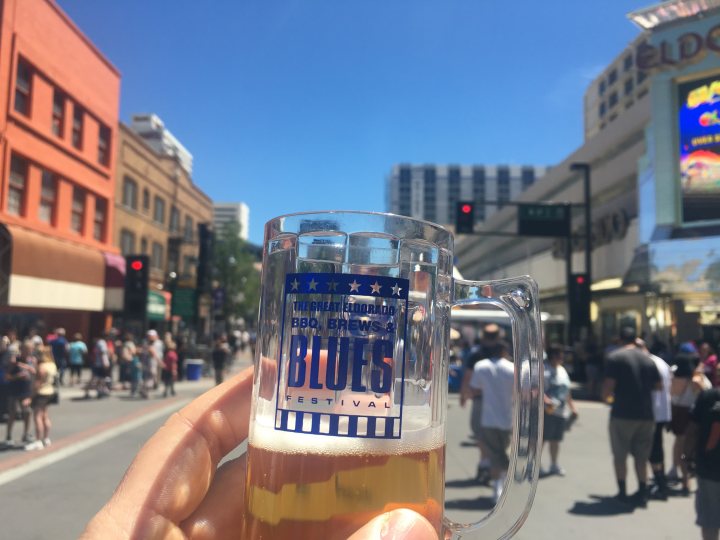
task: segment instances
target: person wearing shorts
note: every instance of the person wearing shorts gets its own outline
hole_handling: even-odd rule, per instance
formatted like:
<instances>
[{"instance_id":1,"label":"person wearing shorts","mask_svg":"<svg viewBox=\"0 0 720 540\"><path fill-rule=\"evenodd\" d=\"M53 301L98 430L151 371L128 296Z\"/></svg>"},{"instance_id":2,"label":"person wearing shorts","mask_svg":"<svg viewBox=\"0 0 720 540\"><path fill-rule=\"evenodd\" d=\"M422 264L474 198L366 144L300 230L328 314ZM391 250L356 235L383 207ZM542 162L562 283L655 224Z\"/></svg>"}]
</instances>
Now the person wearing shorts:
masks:
<instances>
[{"instance_id":1,"label":"person wearing shorts","mask_svg":"<svg viewBox=\"0 0 720 540\"><path fill-rule=\"evenodd\" d=\"M695 506L696 510L696 524L701 527L703 540L718 540L720 533L720 470L720 388L715 388L701 392L698 397L691 413L691 424L688 434L694 444L697 479L698 488L696 492Z\"/></svg>"},{"instance_id":2,"label":"person wearing shorts","mask_svg":"<svg viewBox=\"0 0 720 540\"><path fill-rule=\"evenodd\" d=\"M514 376L514 364L507 359L508 353L508 346L501 342L488 346L485 351L488 357L475 364L470 382L470 387L476 395L481 394L483 399L480 436L490 462L490 474L493 486L493 498L496 503L501 496L509 463L508 452L512 427L512 403Z\"/></svg>"},{"instance_id":3,"label":"person wearing shorts","mask_svg":"<svg viewBox=\"0 0 720 540\"><path fill-rule=\"evenodd\" d=\"M544 371L544 386L545 390L544 403L545 407L544 422L544 442L548 443L550 451L551 466L548 471L541 469L542 475L555 474L561 476L565 476L565 471L559 466L558 461L560 443L563 439L566 428L568 411L577 418L577 412L570 391L570 378L562 364L564 359L564 351L562 345L554 344L548 348L548 358Z\"/></svg>"},{"instance_id":4,"label":"person wearing shorts","mask_svg":"<svg viewBox=\"0 0 720 540\"><path fill-rule=\"evenodd\" d=\"M33 353L33 344L27 340L22 346L20 355L11 358L6 369L6 379L8 383L8 414L6 438L6 446L11 448L15 445L12 435L17 409L20 409L23 422L23 428L22 443L30 443L30 436L29 431L31 414L32 382L36 372L36 363Z\"/></svg>"},{"instance_id":5,"label":"person wearing shorts","mask_svg":"<svg viewBox=\"0 0 720 540\"><path fill-rule=\"evenodd\" d=\"M603 399L607 402L612 402L609 426L609 433L618 491L616 498L619 502L628 502L626 489L627 461L628 454L633 456L638 483L638 490L633 496L633 502L642 507L646 506L649 496L647 485L647 466L652 446L655 423L653 408L653 391L663 389L660 375L653 361L641 350L637 348L635 341L637 336L633 327L622 327L620 335L622 346L609 355L603 387Z\"/></svg>"}]
</instances>

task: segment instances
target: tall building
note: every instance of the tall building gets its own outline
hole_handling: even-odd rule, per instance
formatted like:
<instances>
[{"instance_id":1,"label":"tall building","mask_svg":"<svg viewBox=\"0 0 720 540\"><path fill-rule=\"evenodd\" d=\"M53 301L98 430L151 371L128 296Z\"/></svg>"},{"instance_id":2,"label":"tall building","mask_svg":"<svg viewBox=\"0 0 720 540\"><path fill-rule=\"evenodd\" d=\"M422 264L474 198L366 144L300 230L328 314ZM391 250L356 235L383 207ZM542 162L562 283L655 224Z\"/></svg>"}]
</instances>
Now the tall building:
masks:
<instances>
[{"instance_id":1,"label":"tall building","mask_svg":"<svg viewBox=\"0 0 720 540\"><path fill-rule=\"evenodd\" d=\"M214 203L214 213L213 224L216 235L220 234L227 223L238 223L240 226L240 237L247 241L249 234L249 208L246 204L241 202L237 203L228 203Z\"/></svg>"},{"instance_id":2,"label":"tall building","mask_svg":"<svg viewBox=\"0 0 720 540\"><path fill-rule=\"evenodd\" d=\"M389 212L423 219L445 225L455 224L456 204L460 201L476 201L475 217L477 222L484 222L506 203L515 200L517 196L531 186L546 173L547 168L543 166L489 165L421 165L399 164L393 167L387 183L387 208Z\"/></svg>"},{"instance_id":3,"label":"tall building","mask_svg":"<svg viewBox=\"0 0 720 540\"><path fill-rule=\"evenodd\" d=\"M150 258L150 296L148 304L148 319L155 324L170 320L174 294L177 314L189 320L195 315L194 295L199 257L198 227L202 224L210 225L213 217L212 201L193 181L185 162L177 152L166 152L150 143L156 139L147 131L136 132L134 128L119 123L117 182L115 201L116 216L113 232L113 236L123 255L144 254ZM160 119L152 115L161 125Z\"/></svg>"},{"instance_id":4,"label":"tall building","mask_svg":"<svg viewBox=\"0 0 720 540\"><path fill-rule=\"evenodd\" d=\"M571 267L574 272L590 272L592 296L590 315L592 332L605 344L612 340L621 326L632 325L650 338L656 336L666 343L677 343L694 338L720 342L720 149L720 122L717 118L720 95L720 9L677 0L666 2L629 14L643 32L590 84L585 97L585 142L549 171L546 178L520 195L521 202L565 201L584 204L584 176L570 166L578 162L590 166L591 232L591 268L585 268L585 214L578 208L572 218ZM461 273L468 279L488 279L530 274L539 282L543 310L556 318L567 318L566 238L516 237L518 218L516 208L506 207L491 218L485 226L506 236L469 236L459 239L455 251ZM639 73L645 74L638 86Z\"/></svg>"},{"instance_id":5,"label":"tall building","mask_svg":"<svg viewBox=\"0 0 720 540\"><path fill-rule=\"evenodd\" d=\"M42 332L62 324L68 330L98 335L110 321L103 315L106 293L106 278L117 261L117 249L113 246L111 225L114 217L115 163L120 83L120 73L52 0L6 0L0 3L0 234L0 326L15 326L21 333L34 326Z\"/></svg>"}]
</instances>

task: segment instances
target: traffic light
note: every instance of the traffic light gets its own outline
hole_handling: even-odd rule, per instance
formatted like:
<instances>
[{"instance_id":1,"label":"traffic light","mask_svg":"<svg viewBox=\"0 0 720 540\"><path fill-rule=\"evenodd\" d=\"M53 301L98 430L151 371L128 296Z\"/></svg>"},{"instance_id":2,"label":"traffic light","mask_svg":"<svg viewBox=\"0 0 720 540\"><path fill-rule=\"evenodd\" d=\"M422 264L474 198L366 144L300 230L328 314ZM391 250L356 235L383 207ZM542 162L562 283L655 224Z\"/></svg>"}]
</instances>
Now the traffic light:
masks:
<instances>
[{"instance_id":1,"label":"traffic light","mask_svg":"<svg viewBox=\"0 0 720 540\"><path fill-rule=\"evenodd\" d=\"M130 255L125 257L126 263L125 283L124 292L124 311L126 319L144 319L146 316L148 296L149 266L149 258L145 255Z\"/></svg>"},{"instance_id":2,"label":"traffic light","mask_svg":"<svg viewBox=\"0 0 720 540\"><path fill-rule=\"evenodd\" d=\"M455 232L458 234L472 234L474 230L475 214L475 202L461 201L457 203L456 212L456 223Z\"/></svg>"},{"instance_id":3,"label":"traffic light","mask_svg":"<svg viewBox=\"0 0 720 540\"><path fill-rule=\"evenodd\" d=\"M570 318L573 324L578 327L589 326L590 322L590 314L591 292L590 285L587 274L583 273L571 274L568 286L568 297L570 312Z\"/></svg>"}]
</instances>

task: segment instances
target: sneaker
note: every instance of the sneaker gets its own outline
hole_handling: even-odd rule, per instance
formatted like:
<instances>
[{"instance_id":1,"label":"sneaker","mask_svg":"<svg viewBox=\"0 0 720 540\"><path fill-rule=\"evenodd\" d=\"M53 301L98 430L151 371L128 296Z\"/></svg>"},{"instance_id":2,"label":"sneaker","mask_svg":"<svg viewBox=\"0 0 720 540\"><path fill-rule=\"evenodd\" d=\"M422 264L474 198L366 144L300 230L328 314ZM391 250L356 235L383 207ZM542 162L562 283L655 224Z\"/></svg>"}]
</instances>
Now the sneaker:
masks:
<instances>
[{"instance_id":1,"label":"sneaker","mask_svg":"<svg viewBox=\"0 0 720 540\"><path fill-rule=\"evenodd\" d=\"M613 501L620 504L627 505L631 502L629 497L624 493L619 493L614 496L610 499Z\"/></svg>"},{"instance_id":2,"label":"sneaker","mask_svg":"<svg viewBox=\"0 0 720 540\"><path fill-rule=\"evenodd\" d=\"M6 439L4 443L3 444L5 448L14 448L16 444L14 440L12 439Z\"/></svg>"},{"instance_id":3,"label":"sneaker","mask_svg":"<svg viewBox=\"0 0 720 540\"><path fill-rule=\"evenodd\" d=\"M681 479L680 478L675 467L672 467L667 473L666 477L667 481L672 483L677 482Z\"/></svg>"},{"instance_id":4,"label":"sneaker","mask_svg":"<svg viewBox=\"0 0 720 540\"><path fill-rule=\"evenodd\" d=\"M648 503L649 498L647 490L641 491L639 490L633 494L631 498L633 503L638 507L642 508L646 508Z\"/></svg>"},{"instance_id":5,"label":"sneaker","mask_svg":"<svg viewBox=\"0 0 720 540\"><path fill-rule=\"evenodd\" d=\"M22 443L27 444L31 443L35 441L35 437L33 435L29 434L25 436L24 436L22 440Z\"/></svg>"},{"instance_id":6,"label":"sneaker","mask_svg":"<svg viewBox=\"0 0 720 540\"><path fill-rule=\"evenodd\" d=\"M667 501L668 497L668 493L667 489L660 488L659 486L654 486L650 492L650 499L654 500Z\"/></svg>"},{"instance_id":7,"label":"sneaker","mask_svg":"<svg viewBox=\"0 0 720 540\"><path fill-rule=\"evenodd\" d=\"M552 465L549 471L549 474L556 475L564 477L566 473L566 471L556 464L555 464L553 465Z\"/></svg>"},{"instance_id":8,"label":"sneaker","mask_svg":"<svg viewBox=\"0 0 720 540\"><path fill-rule=\"evenodd\" d=\"M43 439L42 443L44 447L48 447L51 446L52 443L50 439L50 438L45 437L47 438Z\"/></svg>"},{"instance_id":9,"label":"sneaker","mask_svg":"<svg viewBox=\"0 0 720 540\"><path fill-rule=\"evenodd\" d=\"M31 451L43 449L44 447L42 442L38 440L36 440L25 445L24 449L27 451Z\"/></svg>"}]
</instances>

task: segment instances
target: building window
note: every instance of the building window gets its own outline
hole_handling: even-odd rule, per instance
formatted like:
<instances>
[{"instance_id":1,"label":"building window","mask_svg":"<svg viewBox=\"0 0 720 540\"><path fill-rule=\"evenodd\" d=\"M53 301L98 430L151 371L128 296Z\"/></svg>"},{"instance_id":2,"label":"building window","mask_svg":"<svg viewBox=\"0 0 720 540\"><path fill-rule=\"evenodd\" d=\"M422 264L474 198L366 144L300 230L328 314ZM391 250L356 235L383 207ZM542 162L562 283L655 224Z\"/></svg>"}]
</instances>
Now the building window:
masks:
<instances>
[{"instance_id":1,"label":"building window","mask_svg":"<svg viewBox=\"0 0 720 540\"><path fill-rule=\"evenodd\" d=\"M404 166L400 168L399 173L398 213L402 215L411 216L411 171L410 167Z\"/></svg>"},{"instance_id":2,"label":"building window","mask_svg":"<svg viewBox=\"0 0 720 540\"><path fill-rule=\"evenodd\" d=\"M625 71L629 71L632 67L633 63L633 58L632 54L630 54L625 57L624 62L624 69Z\"/></svg>"},{"instance_id":3,"label":"building window","mask_svg":"<svg viewBox=\"0 0 720 540\"><path fill-rule=\"evenodd\" d=\"M185 219L184 232L184 240L189 243L193 242L194 236L194 226L192 217L186 215Z\"/></svg>"},{"instance_id":4,"label":"building window","mask_svg":"<svg viewBox=\"0 0 720 540\"><path fill-rule=\"evenodd\" d=\"M151 261L151 267L158 269L163 269L163 258L164 254L163 246L159 243L153 242L152 246Z\"/></svg>"},{"instance_id":5,"label":"building window","mask_svg":"<svg viewBox=\"0 0 720 540\"><path fill-rule=\"evenodd\" d=\"M93 236L95 240L102 242L105 238L105 225L107 217L107 203L106 199L96 197L95 215L94 219Z\"/></svg>"},{"instance_id":6,"label":"building window","mask_svg":"<svg viewBox=\"0 0 720 540\"><path fill-rule=\"evenodd\" d=\"M107 166L109 165L110 149L110 128L104 125L100 124L99 128L98 143L98 162L103 165Z\"/></svg>"},{"instance_id":7,"label":"building window","mask_svg":"<svg viewBox=\"0 0 720 540\"><path fill-rule=\"evenodd\" d=\"M638 71L637 74L637 84L639 85L643 83L647 76L645 71Z\"/></svg>"},{"instance_id":8,"label":"building window","mask_svg":"<svg viewBox=\"0 0 720 540\"><path fill-rule=\"evenodd\" d=\"M180 217L179 212L176 206L172 205L171 207L170 214L169 229L171 233L175 233L179 232L180 227L179 223L180 221Z\"/></svg>"},{"instance_id":9,"label":"building window","mask_svg":"<svg viewBox=\"0 0 720 540\"><path fill-rule=\"evenodd\" d=\"M534 184L536 178L535 176L535 172L534 168L528 167L523 167L521 171L521 175L522 189L524 190Z\"/></svg>"},{"instance_id":10,"label":"building window","mask_svg":"<svg viewBox=\"0 0 720 540\"><path fill-rule=\"evenodd\" d=\"M617 92L614 92L610 94L608 103L610 108L611 108L617 104L618 100L618 96Z\"/></svg>"},{"instance_id":11,"label":"building window","mask_svg":"<svg viewBox=\"0 0 720 540\"><path fill-rule=\"evenodd\" d=\"M193 268L195 263L195 259L191 256L186 255L183 257L183 261L182 276L191 276L193 273Z\"/></svg>"},{"instance_id":12,"label":"building window","mask_svg":"<svg viewBox=\"0 0 720 540\"><path fill-rule=\"evenodd\" d=\"M84 112L81 106L74 104L73 112L72 133L72 144L77 150L82 150L83 142L83 134Z\"/></svg>"},{"instance_id":13,"label":"building window","mask_svg":"<svg viewBox=\"0 0 720 540\"><path fill-rule=\"evenodd\" d=\"M71 220L71 229L78 234L82 234L84 226L85 202L85 191L81 188L75 185L73 189L73 194Z\"/></svg>"},{"instance_id":14,"label":"building window","mask_svg":"<svg viewBox=\"0 0 720 540\"><path fill-rule=\"evenodd\" d=\"M500 166L497 171L497 189L498 209L503 207L505 202L510 201L510 172L509 168L505 166Z\"/></svg>"},{"instance_id":15,"label":"building window","mask_svg":"<svg viewBox=\"0 0 720 540\"><path fill-rule=\"evenodd\" d=\"M476 204L475 213L475 217L476 221L484 221L486 209L485 210L486 192L486 173L484 167L474 167L472 172L473 180L473 198Z\"/></svg>"},{"instance_id":16,"label":"building window","mask_svg":"<svg viewBox=\"0 0 720 540\"><path fill-rule=\"evenodd\" d=\"M460 198L460 171L459 167L454 166L448 168L448 218L450 223L454 223L456 219L457 205Z\"/></svg>"},{"instance_id":17,"label":"building window","mask_svg":"<svg viewBox=\"0 0 720 540\"><path fill-rule=\"evenodd\" d=\"M63 93L56 89L55 88L53 98L52 121L52 133L58 137L62 138L64 133L65 111L65 97Z\"/></svg>"},{"instance_id":18,"label":"building window","mask_svg":"<svg viewBox=\"0 0 720 540\"><path fill-rule=\"evenodd\" d=\"M18 59L16 78L14 110L26 116L30 116L31 97L32 85L32 69L28 63L22 59Z\"/></svg>"},{"instance_id":19,"label":"building window","mask_svg":"<svg viewBox=\"0 0 720 540\"><path fill-rule=\"evenodd\" d=\"M605 116L606 112L606 106L605 102L601 102L599 106L599 112L598 110L599 115L601 118Z\"/></svg>"},{"instance_id":20,"label":"building window","mask_svg":"<svg viewBox=\"0 0 720 540\"><path fill-rule=\"evenodd\" d=\"M120 246L122 255L128 255L135 254L135 242L136 238L134 233L126 229L122 229L120 236Z\"/></svg>"},{"instance_id":21,"label":"building window","mask_svg":"<svg viewBox=\"0 0 720 540\"><path fill-rule=\"evenodd\" d=\"M625 81L624 86L624 93L627 97L627 95L631 95L634 88L634 82L632 78L630 78Z\"/></svg>"},{"instance_id":22,"label":"building window","mask_svg":"<svg viewBox=\"0 0 720 540\"><path fill-rule=\"evenodd\" d=\"M153 218L156 223L164 224L165 216L165 200L158 196L155 196L154 203Z\"/></svg>"},{"instance_id":23,"label":"building window","mask_svg":"<svg viewBox=\"0 0 720 540\"><path fill-rule=\"evenodd\" d=\"M144 189L143 192L143 210L147 213L149 212L150 206L150 197L148 189Z\"/></svg>"},{"instance_id":24,"label":"building window","mask_svg":"<svg viewBox=\"0 0 720 540\"><path fill-rule=\"evenodd\" d=\"M147 238L143 237L141 240L140 253L146 255L148 252L148 242Z\"/></svg>"},{"instance_id":25,"label":"building window","mask_svg":"<svg viewBox=\"0 0 720 540\"><path fill-rule=\"evenodd\" d=\"M608 86L612 85L616 82L617 78L617 71L618 70L614 69L609 73L608 80Z\"/></svg>"},{"instance_id":26,"label":"building window","mask_svg":"<svg viewBox=\"0 0 720 540\"><path fill-rule=\"evenodd\" d=\"M25 192L26 188L29 166L27 161L15 155L12 155L9 183L7 209L8 213L19 216L24 215Z\"/></svg>"},{"instance_id":27,"label":"building window","mask_svg":"<svg viewBox=\"0 0 720 540\"><path fill-rule=\"evenodd\" d=\"M600 81L598 91L599 91L599 95L602 96L604 95L606 89L606 85L605 80L601 80L603 81Z\"/></svg>"},{"instance_id":28,"label":"building window","mask_svg":"<svg viewBox=\"0 0 720 540\"><path fill-rule=\"evenodd\" d=\"M423 218L427 220L434 221L436 220L436 170L434 167L426 167L424 171L424 199Z\"/></svg>"},{"instance_id":29,"label":"building window","mask_svg":"<svg viewBox=\"0 0 720 540\"><path fill-rule=\"evenodd\" d=\"M39 209L39 219L44 222L50 224L54 224L55 216L55 208L57 188L57 181L55 176L50 171L42 170L42 181L40 202Z\"/></svg>"},{"instance_id":30,"label":"building window","mask_svg":"<svg viewBox=\"0 0 720 540\"><path fill-rule=\"evenodd\" d=\"M123 190L122 201L123 205L134 210L137 210L137 198L138 188L137 184L134 180L127 176L125 176L123 180Z\"/></svg>"}]
</instances>

